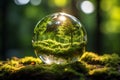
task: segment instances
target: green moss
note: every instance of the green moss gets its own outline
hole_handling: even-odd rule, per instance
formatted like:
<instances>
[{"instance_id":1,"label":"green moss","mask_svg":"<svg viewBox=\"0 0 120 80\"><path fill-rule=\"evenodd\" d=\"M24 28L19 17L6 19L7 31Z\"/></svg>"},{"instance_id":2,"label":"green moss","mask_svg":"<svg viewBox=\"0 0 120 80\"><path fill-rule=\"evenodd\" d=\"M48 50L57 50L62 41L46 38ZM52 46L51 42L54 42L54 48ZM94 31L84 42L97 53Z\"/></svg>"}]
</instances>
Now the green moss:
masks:
<instances>
[{"instance_id":1,"label":"green moss","mask_svg":"<svg viewBox=\"0 0 120 80\"><path fill-rule=\"evenodd\" d=\"M86 63L90 64L100 64L100 56L99 56L96 54L92 52L86 52L81 56L80 61L88 62Z\"/></svg>"},{"instance_id":2,"label":"green moss","mask_svg":"<svg viewBox=\"0 0 120 80\"><path fill-rule=\"evenodd\" d=\"M104 54L101 58L102 64L103 62L106 66L110 66L115 67L119 66L120 62L120 58L119 55L118 55L114 53L110 55L108 54Z\"/></svg>"},{"instance_id":3,"label":"green moss","mask_svg":"<svg viewBox=\"0 0 120 80\"><path fill-rule=\"evenodd\" d=\"M81 56L80 61L83 61L89 64L95 64L109 66L114 66L112 67L117 66L118 66L120 62L120 58L119 55L118 55L114 53L110 55L109 54L105 54L101 56L98 55L92 52L86 52Z\"/></svg>"},{"instance_id":4,"label":"green moss","mask_svg":"<svg viewBox=\"0 0 120 80\"><path fill-rule=\"evenodd\" d=\"M96 54L92 52L86 52L81 56L80 61L82 61L86 64L86 68L87 68L89 69L88 74L89 74L88 77L92 79L90 80L102 80L100 79L107 80L119 80L120 78L120 56L116 54L115 53L110 55L108 54L101 55L101 56Z\"/></svg>"},{"instance_id":5,"label":"green moss","mask_svg":"<svg viewBox=\"0 0 120 80\"><path fill-rule=\"evenodd\" d=\"M21 59L20 58L19 63L26 65L24 64L28 65L27 64L29 65L30 64L40 64L41 62L42 61L38 58L28 57L26 57Z\"/></svg>"},{"instance_id":6,"label":"green moss","mask_svg":"<svg viewBox=\"0 0 120 80\"><path fill-rule=\"evenodd\" d=\"M18 58L15 57L7 61L0 61L0 80L102 80L100 79L107 80L120 80L120 65L119 61L120 57L116 54L108 55L109 54L102 55L100 56L92 52L85 52L80 59L80 61L68 64L59 64L61 65L55 64L49 65L41 63L41 61L37 58L32 57Z\"/></svg>"},{"instance_id":7,"label":"green moss","mask_svg":"<svg viewBox=\"0 0 120 80\"><path fill-rule=\"evenodd\" d=\"M46 55L50 55L49 54L61 57L72 57L73 55L78 53L79 51L79 56L81 53L81 56L84 51L85 44L83 43L80 44L79 42L73 42L72 46L71 47L71 43L62 43L48 39L49 40L45 40L36 42L35 41L33 45L35 50L36 54L45 54L46 52Z\"/></svg>"},{"instance_id":8,"label":"green moss","mask_svg":"<svg viewBox=\"0 0 120 80\"><path fill-rule=\"evenodd\" d=\"M119 80L120 78L120 73L117 69L110 67L104 67L102 68L94 69L89 71L89 77L93 80L102 80L100 79L107 80Z\"/></svg>"}]
</instances>

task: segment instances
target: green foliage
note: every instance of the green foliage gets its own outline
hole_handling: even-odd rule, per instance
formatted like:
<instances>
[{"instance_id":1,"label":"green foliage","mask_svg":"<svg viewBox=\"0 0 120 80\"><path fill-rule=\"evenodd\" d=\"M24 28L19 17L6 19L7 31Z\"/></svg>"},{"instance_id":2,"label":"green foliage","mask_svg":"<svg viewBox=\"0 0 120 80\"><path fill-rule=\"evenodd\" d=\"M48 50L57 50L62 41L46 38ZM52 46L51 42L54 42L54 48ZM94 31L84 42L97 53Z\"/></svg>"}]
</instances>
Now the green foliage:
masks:
<instances>
[{"instance_id":1,"label":"green foliage","mask_svg":"<svg viewBox=\"0 0 120 80\"><path fill-rule=\"evenodd\" d=\"M0 80L39 80L37 79L42 80L102 80L100 79L107 80L120 80L120 68L119 59L120 57L116 54L109 55L107 54L100 56L92 52L86 52L81 56L80 61L68 64L55 64L49 65L41 63L41 61L39 59L31 57L27 57L23 58L20 59L15 57L9 60L4 62L5 61L0 61Z\"/></svg>"}]
</instances>

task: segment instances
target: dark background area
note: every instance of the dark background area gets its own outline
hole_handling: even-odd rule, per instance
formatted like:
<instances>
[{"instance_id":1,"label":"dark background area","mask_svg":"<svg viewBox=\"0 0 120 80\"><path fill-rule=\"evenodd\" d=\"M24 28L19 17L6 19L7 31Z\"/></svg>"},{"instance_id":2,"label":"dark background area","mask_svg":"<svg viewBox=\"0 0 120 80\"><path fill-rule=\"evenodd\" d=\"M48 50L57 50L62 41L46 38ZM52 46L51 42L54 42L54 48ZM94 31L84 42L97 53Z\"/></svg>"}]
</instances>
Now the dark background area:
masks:
<instances>
[{"instance_id":1,"label":"dark background area","mask_svg":"<svg viewBox=\"0 0 120 80\"><path fill-rule=\"evenodd\" d=\"M86 29L88 36L88 42L86 50L95 52L99 54L108 53L116 53L120 55L120 5L119 0L1 0L0 3L0 59L4 60L11 57L15 56L19 57L30 56L35 56L31 43L33 34L33 30L38 21L47 15L50 14L57 12L64 12L72 15L78 18L83 25Z\"/></svg>"}]
</instances>

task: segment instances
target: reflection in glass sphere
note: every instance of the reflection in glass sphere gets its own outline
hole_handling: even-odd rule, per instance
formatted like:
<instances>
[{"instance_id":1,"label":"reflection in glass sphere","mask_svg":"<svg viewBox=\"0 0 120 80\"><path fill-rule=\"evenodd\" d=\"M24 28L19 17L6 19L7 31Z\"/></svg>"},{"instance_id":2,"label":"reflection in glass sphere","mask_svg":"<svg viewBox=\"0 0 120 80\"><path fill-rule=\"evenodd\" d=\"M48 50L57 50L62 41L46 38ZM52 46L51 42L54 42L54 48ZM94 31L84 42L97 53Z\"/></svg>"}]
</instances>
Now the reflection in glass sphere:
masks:
<instances>
[{"instance_id":1,"label":"reflection in glass sphere","mask_svg":"<svg viewBox=\"0 0 120 80\"><path fill-rule=\"evenodd\" d=\"M87 36L85 31L78 19L71 15L64 13L55 13L51 15L49 15L45 17L37 23L36 27L34 29L34 33L32 42L33 48L34 46L35 53L44 63L49 64L55 63L58 64L72 63L73 62L78 61L79 57L82 55L85 50L85 46L87 41Z\"/></svg>"}]
</instances>

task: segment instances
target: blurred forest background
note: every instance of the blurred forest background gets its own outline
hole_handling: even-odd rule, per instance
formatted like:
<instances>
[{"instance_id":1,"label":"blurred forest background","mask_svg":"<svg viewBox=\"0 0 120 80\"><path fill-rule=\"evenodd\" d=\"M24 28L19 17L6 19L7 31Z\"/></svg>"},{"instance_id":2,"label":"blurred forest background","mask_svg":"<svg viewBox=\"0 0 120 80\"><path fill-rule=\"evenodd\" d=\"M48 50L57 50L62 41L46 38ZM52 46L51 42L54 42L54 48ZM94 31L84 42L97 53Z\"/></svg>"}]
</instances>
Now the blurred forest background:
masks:
<instances>
[{"instance_id":1,"label":"blurred forest background","mask_svg":"<svg viewBox=\"0 0 120 80\"><path fill-rule=\"evenodd\" d=\"M78 18L83 25L86 29L88 36L88 41L86 50L89 51L95 52L100 54L107 53L118 53L120 56L120 4L119 0L1 0L0 3L0 59L4 60L11 57L15 56L19 57L30 56L35 56L32 46L31 42L33 34L33 30L37 22L42 18L49 14L51 14L57 12L64 12L72 15Z\"/></svg>"}]
</instances>

